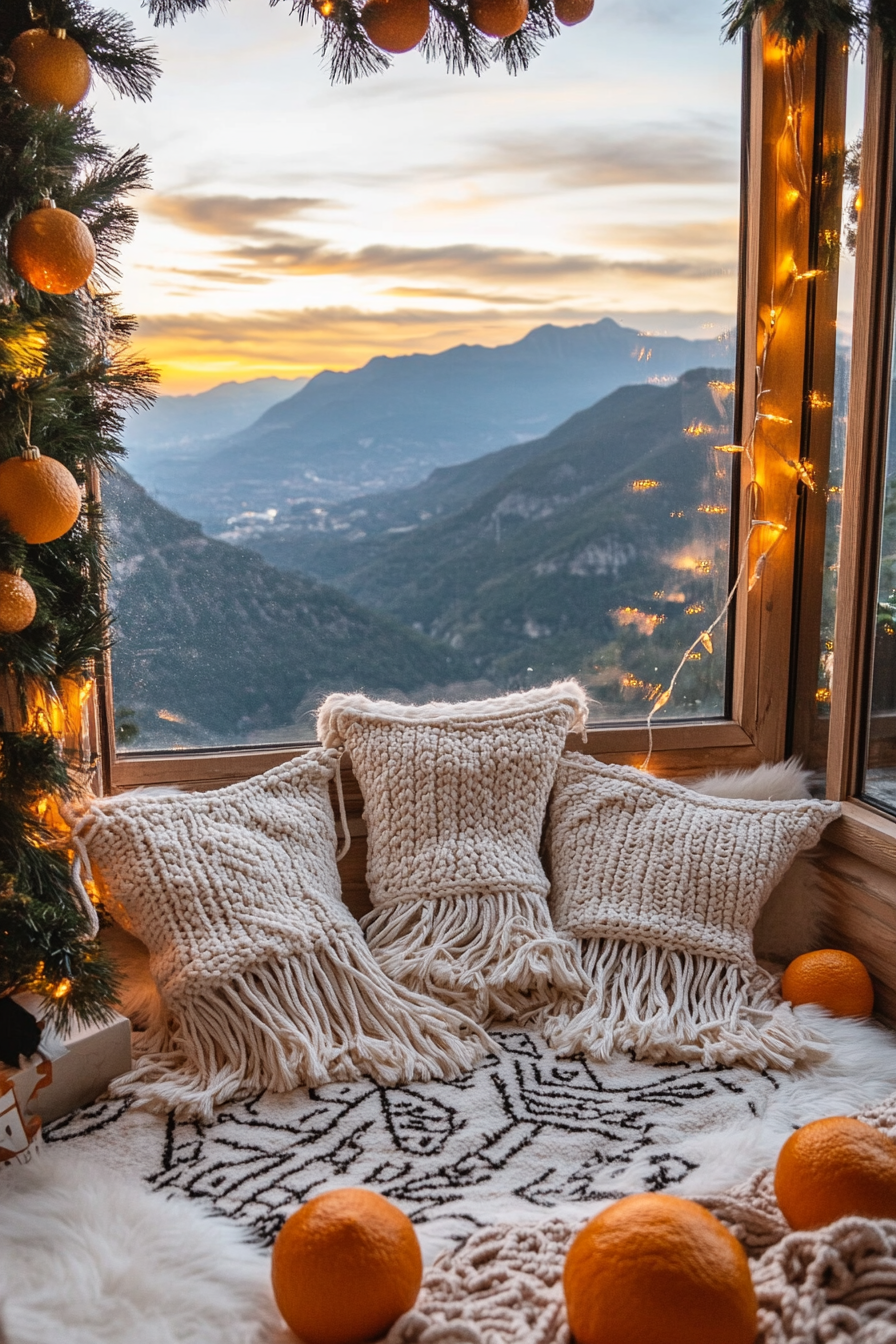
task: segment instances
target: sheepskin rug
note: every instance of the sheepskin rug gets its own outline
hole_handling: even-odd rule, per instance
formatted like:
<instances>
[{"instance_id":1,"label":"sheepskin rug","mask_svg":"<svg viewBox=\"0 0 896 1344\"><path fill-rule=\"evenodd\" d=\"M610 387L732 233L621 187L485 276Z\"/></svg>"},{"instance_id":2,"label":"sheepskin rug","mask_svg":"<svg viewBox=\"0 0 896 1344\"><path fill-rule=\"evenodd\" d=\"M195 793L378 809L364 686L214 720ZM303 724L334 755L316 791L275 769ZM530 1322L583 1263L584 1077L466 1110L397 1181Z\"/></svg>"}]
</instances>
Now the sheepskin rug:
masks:
<instances>
[{"instance_id":1,"label":"sheepskin rug","mask_svg":"<svg viewBox=\"0 0 896 1344\"><path fill-rule=\"evenodd\" d=\"M105 1166L63 1151L44 1150L29 1164L0 1173L0 1337L8 1344L287 1344L295 1339L284 1327L270 1292L268 1255L248 1242L238 1226L221 1217L211 1217L182 1196L163 1197Z\"/></svg>"}]
</instances>

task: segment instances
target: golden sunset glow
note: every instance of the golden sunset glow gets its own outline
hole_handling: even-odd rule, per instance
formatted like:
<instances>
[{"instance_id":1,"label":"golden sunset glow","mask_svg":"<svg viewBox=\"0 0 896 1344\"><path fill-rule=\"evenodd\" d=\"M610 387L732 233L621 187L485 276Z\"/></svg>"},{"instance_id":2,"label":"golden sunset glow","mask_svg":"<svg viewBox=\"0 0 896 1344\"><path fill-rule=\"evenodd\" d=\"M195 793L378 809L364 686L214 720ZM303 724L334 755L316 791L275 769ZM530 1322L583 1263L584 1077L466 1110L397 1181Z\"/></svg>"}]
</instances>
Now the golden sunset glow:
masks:
<instances>
[{"instance_id":1,"label":"golden sunset glow","mask_svg":"<svg viewBox=\"0 0 896 1344\"><path fill-rule=\"evenodd\" d=\"M332 86L317 54L320 24L299 25L287 6L232 0L156 31L138 0L122 0L139 33L158 43L164 72L151 104L130 105L97 88L97 111L103 132L119 148L138 143L152 158L154 191L137 201L141 224L123 259L122 300L141 319L137 345L161 370L164 391L194 391L231 378L290 377L358 366L373 356L437 351L461 343L503 344L544 323L574 325L611 315L645 335L721 336L734 320L738 212L740 52L720 43L717 0L643 0L624 6L599 0L590 20L550 41L527 73L514 78L498 67L479 77L450 75L415 52L397 58L391 71L347 86Z\"/></svg>"}]
</instances>

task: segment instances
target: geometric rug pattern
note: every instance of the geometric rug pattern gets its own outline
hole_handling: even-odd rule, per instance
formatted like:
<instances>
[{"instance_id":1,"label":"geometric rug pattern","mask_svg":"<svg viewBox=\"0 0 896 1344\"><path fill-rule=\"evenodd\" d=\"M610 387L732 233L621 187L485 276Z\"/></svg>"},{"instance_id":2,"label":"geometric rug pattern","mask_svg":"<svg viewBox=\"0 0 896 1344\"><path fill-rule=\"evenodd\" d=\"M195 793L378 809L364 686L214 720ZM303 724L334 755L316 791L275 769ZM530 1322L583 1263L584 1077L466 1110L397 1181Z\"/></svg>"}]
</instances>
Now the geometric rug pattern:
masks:
<instances>
[{"instance_id":1,"label":"geometric rug pattern","mask_svg":"<svg viewBox=\"0 0 896 1344\"><path fill-rule=\"evenodd\" d=\"M692 1183L701 1165L701 1136L710 1131L735 1131L764 1117L781 1085L781 1075L738 1068L645 1064L622 1058L598 1066L582 1059L558 1059L540 1037L518 1029L493 1031L501 1050L463 1078L388 1088L367 1080L260 1096L223 1107L210 1123L150 1115L119 1101L99 1102L45 1127L45 1140L139 1174L156 1191L180 1191L238 1222L268 1245L289 1213L314 1194L337 1185L366 1185L394 1200L412 1219L429 1254L497 1221L541 1219L555 1213L578 1219L589 1205L638 1190L671 1191Z\"/></svg>"}]
</instances>

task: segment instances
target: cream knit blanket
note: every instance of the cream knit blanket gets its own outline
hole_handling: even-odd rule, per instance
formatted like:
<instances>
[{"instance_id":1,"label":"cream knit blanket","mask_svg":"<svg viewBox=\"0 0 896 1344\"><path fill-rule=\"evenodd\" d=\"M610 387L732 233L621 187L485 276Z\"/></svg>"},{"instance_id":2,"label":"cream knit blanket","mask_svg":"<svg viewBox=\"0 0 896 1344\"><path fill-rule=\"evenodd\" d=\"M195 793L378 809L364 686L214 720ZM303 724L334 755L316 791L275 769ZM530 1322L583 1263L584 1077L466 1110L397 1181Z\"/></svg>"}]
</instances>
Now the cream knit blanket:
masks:
<instances>
[{"instance_id":1,"label":"cream knit blanket","mask_svg":"<svg viewBox=\"0 0 896 1344\"><path fill-rule=\"evenodd\" d=\"M747 1250L759 1306L756 1344L894 1344L896 1340L896 1222L849 1218L812 1232L791 1232L775 1201L772 1171L764 1170L745 1183L699 1201L730 1229ZM572 1344L562 1290L563 1263L572 1240L585 1221L574 1223L556 1219L536 1224L500 1224L475 1233L460 1247L442 1255L426 1273L417 1303L391 1329L385 1344ZM896 1096L859 1114L862 1119L896 1139Z\"/></svg>"},{"instance_id":2,"label":"cream knit blanket","mask_svg":"<svg viewBox=\"0 0 896 1344\"><path fill-rule=\"evenodd\" d=\"M115 912L147 947L161 1000L148 1029L137 1038L138 1067L114 1083L113 1095L131 1097L149 1108L209 1119L215 1105L267 1089L279 1091L370 1075L384 1085L456 1076L471 1068L490 1048L482 1031L457 1013L390 982L368 950L358 926L342 902L336 859L337 838L328 787L339 759L335 751L312 751L253 779L207 793L137 792L95 801L73 828L79 869L92 872Z\"/></svg>"},{"instance_id":3,"label":"cream knit blanket","mask_svg":"<svg viewBox=\"0 0 896 1344\"><path fill-rule=\"evenodd\" d=\"M547 800L567 734L586 728L586 697L578 683L569 680L550 687L477 702L408 706L343 694L329 695L318 713L318 735L325 746L347 745L364 798L368 835L368 882L374 910L362 921L371 950L389 976L456 1007L480 1021L524 1018L562 993L580 1003L586 990L573 941L552 928L546 901L548 885L538 853Z\"/></svg>"},{"instance_id":4,"label":"cream knit blanket","mask_svg":"<svg viewBox=\"0 0 896 1344\"><path fill-rule=\"evenodd\" d=\"M557 929L581 941L583 963L592 985L584 1009L573 1004L548 1011L542 1024L547 1041L560 1052L604 1060L615 1050L634 1051L638 1058L789 1068L798 1060L825 1057L824 1044L781 1003L771 977L756 965L751 936L762 905L799 850L816 843L823 829L840 812L837 804L810 800L766 802L710 797L628 767L612 766L568 752L560 763L551 804L547 840L552 885L550 905Z\"/></svg>"}]
</instances>

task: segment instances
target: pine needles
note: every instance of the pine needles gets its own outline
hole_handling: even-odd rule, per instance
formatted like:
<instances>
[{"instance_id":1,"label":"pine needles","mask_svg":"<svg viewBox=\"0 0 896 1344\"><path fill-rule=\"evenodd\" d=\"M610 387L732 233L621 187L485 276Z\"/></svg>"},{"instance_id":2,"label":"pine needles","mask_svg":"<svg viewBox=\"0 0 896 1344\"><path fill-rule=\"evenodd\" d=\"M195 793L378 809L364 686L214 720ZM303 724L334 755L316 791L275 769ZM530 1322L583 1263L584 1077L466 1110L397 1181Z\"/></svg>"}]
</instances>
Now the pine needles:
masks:
<instances>
[{"instance_id":1,"label":"pine needles","mask_svg":"<svg viewBox=\"0 0 896 1344\"><path fill-rule=\"evenodd\" d=\"M88 936L88 921L73 889L64 809L81 784L84 761L64 754L64 732L50 724L42 705L60 706L92 677L110 642L110 626L101 591L104 573L102 513L91 484L123 452L119 438L126 408L150 402L155 374L127 350L134 322L118 313L106 286L117 277L117 252L133 232L136 216L129 196L148 184L147 160L136 148L115 155L101 139L88 110L36 109L23 103L8 84L0 90L0 460L17 454L28 439L67 467L85 488L86 502L75 526L56 542L30 546L0 521L0 570L21 571L37 597L36 619L18 634L0 634L0 674L6 688L5 713L0 720L0 995L26 990L45 996L48 1016L61 1024L73 1016L88 1022L107 1017L114 998L113 972L98 943ZM11 227L47 195L82 218L97 244L97 265L87 287L67 296L48 295L30 287L8 266L6 245ZM159 69L152 48L136 40L130 24L117 13L92 9L81 0L45 0L42 21L63 28L85 48L95 72L122 95L147 99ZM7 0L0 12L1 46L35 23L28 4Z\"/></svg>"}]
</instances>

